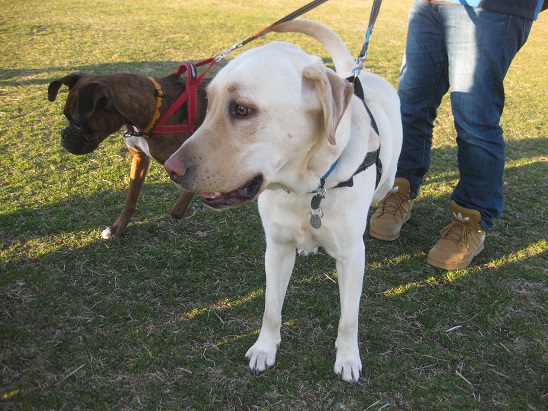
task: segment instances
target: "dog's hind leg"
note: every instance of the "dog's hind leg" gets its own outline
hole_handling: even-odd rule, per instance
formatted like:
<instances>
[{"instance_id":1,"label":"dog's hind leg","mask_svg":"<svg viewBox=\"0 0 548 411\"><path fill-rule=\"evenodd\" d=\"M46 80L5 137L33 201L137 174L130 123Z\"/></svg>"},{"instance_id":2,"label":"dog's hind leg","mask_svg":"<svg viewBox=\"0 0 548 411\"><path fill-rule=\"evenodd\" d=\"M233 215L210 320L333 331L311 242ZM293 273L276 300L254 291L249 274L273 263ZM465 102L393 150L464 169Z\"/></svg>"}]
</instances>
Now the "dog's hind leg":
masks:
<instances>
[{"instance_id":1,"label":"dog's hind leg","mask_svg":"<svg viewBox=\"0 0 548 411\"><path fill-rule=\"evenodd\" d=\"M133 155L131 167L129 188L124 207L120 215L114 224L104 230L100 236L104 239L109 239L118 237L124 233L129 222L136 208L137 201L142 189L150 163L150 158L144 153L128 147L128 149Z\"/></svg>"},{"instance_id":2,"label":"dog's hind leg","mask_svg":"<svg viewBox=\"0 0 548 411\"><path fill-rule=\"evenodd\" d=\"M361 373L362 366L359 353L358 342L358 325L359 305L362 292L362 287L365 265L365 248L363 241L351 250L351 254L342 259L337 259L337 267L340 297L341 312L336 343L337 354L334 369L335 373L343 380L349 382L357 382Z\"/></svg>"},{"instance_id":3,"label":"dog's hind leg","mask_svg":"<svg viewBox=\"0 0 548 411\"><path fill-rule=\"evenodd\" d=\"M281 314L284 300L287 288L293 269L296 257L295 248L289 245L271 244L267 240L267 248L265 256L266 285L265 296L265 307L262 324L259 336L256 342L246 353L246 357L249 361L249 367L256 372L261 372L274 365L276 356L277 349L281 341L281 336L280 331L282 318Z\"/></svg>"},{"instance_id":4,"label":"dog's hind leg","mask_svg":"<svg viewBox=\"0 0 548 411\"><path fill-rule=\"evenodd\" d=\"M171 216L176 219L180 219L184 217L190 217L194 215L195 211L192 207L188 208L188 205L193 197L194 193L184 190L183 189L177 201L170 211Z\"/></svg>"}]
</instances>

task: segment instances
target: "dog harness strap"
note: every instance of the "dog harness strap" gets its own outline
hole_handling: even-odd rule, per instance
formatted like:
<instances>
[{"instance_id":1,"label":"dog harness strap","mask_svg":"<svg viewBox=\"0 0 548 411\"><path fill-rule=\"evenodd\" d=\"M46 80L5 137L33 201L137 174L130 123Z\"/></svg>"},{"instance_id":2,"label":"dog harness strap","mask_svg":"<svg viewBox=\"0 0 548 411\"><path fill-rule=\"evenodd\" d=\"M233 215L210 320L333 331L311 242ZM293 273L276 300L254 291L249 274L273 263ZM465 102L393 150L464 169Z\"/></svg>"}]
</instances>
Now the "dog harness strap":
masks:
<instances>
[{"instance_id":1,"label":"dog harness strap","mask_svg":"<svg viewBox=\"0 0 548 411\"><path fill-rule=\"evenodd\" d=\"M322 218L324 213L320 205L326 194L325 182L336 166L339 160L338 158L330 167L328 171L320 178L320 185L311 200L310 221L311 226L315 229L319 229L322 224ZM376 176L375 189L377 188L382 176L382 164L380 158L380 145L377 150L367 153L363 162L349 179L336 185L332 188L350 187L354 186L353 177L365 170L375 163L376 167ZM379 129L371 111L366 104L363 88L359 79L356 75L347 78L354 86L354 94L360 98L364 105L367 112L370 117L371 125L376 134L379 135Z\"/></svg>"},{"instance_id":2,"label":"dog harness strap","mask_svg":"<svg viewBox=\"0 0 548 411\"><path fill-rule=\"evenodd\" d=\"M203 80L206 74L213 66L216 62L216 60L212 58L205 60L200 62L195 65L191 65L191 69L193 70L187 78L187 88L191 90L189 91L188 110L188 120L189 132L193 133L195 130L195 123L197 115L198 109L198 102L197 91L199 86ZM197 68L207 64L210 65L203 71L201 75L197 77ZM188 81L190 77L191 81Z\"/></svg>"},{"instance_id":3,"label":"dog harness strap","mask_svg":"<svg viewBox=\"0 0 548 411\"><path fill-rule=\"evenodd\" d=\"M359 173L366 170L369 167L374 164L376 165L376 182L375 189L378 185L382 176L382 163L380 159L380 146L376 151L368 152L364 160L353 175L346 181L340 183L332 188L349 187L353 187L353 177ZM354 84L354 94L359 97L361 101L362 101L367 112L370 117L371 125L376 134L379 135L379 130L377 124L373 115L366 103L363 88L358 77L351 76L346 79L350 82ZM338 158L331 166L327 173L320 178L320 189L324 189L325 181L338 163Z\"/></svg>"},{"instance_id":4,"label":"dog harness strap","mask_svg":"<svg viewBox=\"0 0 548 411\"><path fill-rule=\"evenodd\" d=\"M339 184L337 187L353 186L353 176L365 170L373 164L376 164L376 182L375 189L378 185L382 176L382 163L380 157L380 152L381 148L379 144L379 147L376 151L367 153L363 163L360 166L351 178L347 181ZM370 118L371 125L376 134L380 136L378 126L372 113L365 101L365 97L362 85L360 79L356 76L351 76L346 79L354 85L354 94L360 98Z\"/></svg>"},{"instance_id":5,"label":"dog harness strap","mask_svg":"<svg viewBox=\"0 0 548 411\"><path fill-rule=\"evenodd\" d=\"M188 125L190 133L194 133L195 129L195 121L197 114L197 88L199 84L195 80L196 73L193 71L192 76L187 76L187 87L189 90L189 98L187 102L188 118ZM196 71L195 65L190 66ZM190 77L192 81L188 81Z\"/></svg>"},{"instance_id":6,"label":"dog harness strap","mask_svg":"<svg viewBox=\"0 0 548 411\"><path fill-rule=\"evenodd\" d=\"M179 77L187 71L186 89L169 108L160 119L157 125L150 135L157 138L163 134L184 133L193 133L195 130L195 125L198 109L198 103L197 92L198 88L208 71L215 65L216 61L213 57L194 64L189 62L182 62L177 71L171 75ZM163 125L186 101L187 105L188 119L184 124L168 125ZM204 71L198 76L198 68L208 64Z\"/></svg>"},{"instance_id":7,"label":"dog harness strap","mask_svg":"<svg viewBox=\"0 0 548 411\"><path fill-rule=\"evenodd\" d=\"M332 188L348 187L352 187L354 183L353 182L353 177L363 171L364 171L372 165L376 164L377 168L375 189L377 187L381 179L382 173L382 166L379 155L380 155L380 147L377 151L368 152L364 160L353 175L346 181L340 183Z\"/></svg>"},{"instance_id":8,"label":"dog harness strap","mask_svg":"<svg viewBox=\"0 0 548 411\"><path fill-rule=\"evenodd\" d=\"M378 127L374 117L372 113L367 105L365 101L365 97L363 89L361 83L360 78L353 76L347 78L347 80L353 84L354 88L354 94L360 98L364 105L367 112L370 117L371 124L375 132L380 135Z\"/></svg>"}]
</instances>

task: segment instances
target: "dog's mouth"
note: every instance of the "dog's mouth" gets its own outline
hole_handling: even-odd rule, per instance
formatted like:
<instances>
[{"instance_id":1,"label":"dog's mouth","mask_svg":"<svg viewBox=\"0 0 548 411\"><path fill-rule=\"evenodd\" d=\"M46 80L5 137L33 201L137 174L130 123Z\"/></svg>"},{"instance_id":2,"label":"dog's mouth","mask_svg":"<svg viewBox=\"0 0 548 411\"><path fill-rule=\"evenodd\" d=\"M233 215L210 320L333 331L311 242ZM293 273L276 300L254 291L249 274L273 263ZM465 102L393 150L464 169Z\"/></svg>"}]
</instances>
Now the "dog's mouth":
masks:
<instances>
[{"instance_id":1,"label":"dog's mouth","mask_svg":"<svg viewBox=\"0 0 548 411\"><path fill-rule=\"evenodd\" d=\"M87 138L76 132L68 127L61 131L62 140L61 141L61 146L63 147L72 154L79 155L87 154L92 152L99 146L99 142L94 139L87 137Z\"/></svg>"},{"instance_id":2,"label":"dog's mouth","mask_svg":"<svg viewBox=\"0 0 548 411\"><path fill-rule=\"evenodd\" d=\"M200 193L203 202L208 206L217 209L222 209L236 207L255 199L259 193L264 180L262 175L258 175L236 190L224 193Z\"/></svg>"},{"instance_id":3,"label":"dog's mouth","mask_svg":"<svg viewBox=\"0 0 548 411\"><path fill-rule=\"evenodd\" d=\"M94 151L98 146L97 144L85 145L74 145L66 144L62 143L61 145L68 151L72 154L77 155L81 155L88 154Z\"/></svg>"}]
</instances>

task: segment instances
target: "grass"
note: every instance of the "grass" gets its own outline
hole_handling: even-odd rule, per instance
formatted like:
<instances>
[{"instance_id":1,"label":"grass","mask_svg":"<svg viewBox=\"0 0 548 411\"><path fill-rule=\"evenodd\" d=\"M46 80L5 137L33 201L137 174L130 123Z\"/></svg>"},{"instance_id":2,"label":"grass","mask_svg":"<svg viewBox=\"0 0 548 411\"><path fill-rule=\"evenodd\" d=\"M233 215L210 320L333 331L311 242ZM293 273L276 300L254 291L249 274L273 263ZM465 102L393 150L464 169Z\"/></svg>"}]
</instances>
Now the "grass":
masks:
<instances>
[{"instance_id":1,"label":"grass","mask_svg":"<svg viewBox=\"0 0 548 411\"><path fill-rule=\"evenodd\" d=\"M326 254L298 261L284 307L283 341L276 366L260 376L250 373L243 356L256 337L262 316L264 287L262 227L254 204L219 214L196 202L197 214L192 219L175 222L167 214L178 194L160 166L152 166L139 206L125 237L106 242L100 240L100 231L115 220L124 203L130 160L119 134L108 139L95 153L78 158L59 147L59 132L65 122L61 113L66 91L62 90L56 103L46 101L48 82L74 71L109 73L124 71L160 76L174 71L181 60L201 60L241 40L295 9L296 2L258 0L248 5L232 1L130 1L1 0L0 5L0 92L2 103L0 114L0 408L7 410L110 410L297 410L539 410L547 408L547 215L546 200L548 167L546 74L548 15L542 15L506 78L507 103L503 121L507 142L505 213L488 237L485 251L465 270L443 272L430 267L424 260L440 229L448 222L449 195L457 180L455 135L447 100L440 109L431 172L400 239L392 243L374 241L365 235L368 259L361 310L360 341L364 374L359 384L349 385L338 381L332 372L339 306L334 263ZM370 44L369 67L396 85L411 0L384 3ZM330 1L306 16L326 23L340 33L354 55L358 54L371 3ZM281 38L295 42L310 52L325 55L314 41L298 35L268 35L250 46Z\"/></svg>"}]
</instances>

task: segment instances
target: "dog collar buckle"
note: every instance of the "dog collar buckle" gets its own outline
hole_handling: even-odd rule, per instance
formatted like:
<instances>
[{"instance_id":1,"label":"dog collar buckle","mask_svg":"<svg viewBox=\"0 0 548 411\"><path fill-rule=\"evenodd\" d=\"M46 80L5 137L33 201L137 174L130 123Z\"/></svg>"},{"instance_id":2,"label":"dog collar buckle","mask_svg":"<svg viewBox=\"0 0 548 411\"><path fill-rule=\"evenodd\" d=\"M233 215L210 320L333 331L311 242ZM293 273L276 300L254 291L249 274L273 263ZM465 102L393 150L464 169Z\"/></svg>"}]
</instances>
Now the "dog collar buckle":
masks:
<instances>
[{"instance_id":1,"label":"dog collar buckle","mask_svg":"<svg viewBox=\"0 0 548 411\"><path fill-rule=\"evenodd\" d=\"M124 133L123 137L127 139L127 138L136 137L143 137L148 136L148 133L141 131L137 128L135 126L131 126L127 125L127 129Z\"/></svg>"}]
</instances>

